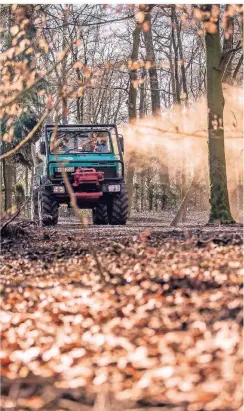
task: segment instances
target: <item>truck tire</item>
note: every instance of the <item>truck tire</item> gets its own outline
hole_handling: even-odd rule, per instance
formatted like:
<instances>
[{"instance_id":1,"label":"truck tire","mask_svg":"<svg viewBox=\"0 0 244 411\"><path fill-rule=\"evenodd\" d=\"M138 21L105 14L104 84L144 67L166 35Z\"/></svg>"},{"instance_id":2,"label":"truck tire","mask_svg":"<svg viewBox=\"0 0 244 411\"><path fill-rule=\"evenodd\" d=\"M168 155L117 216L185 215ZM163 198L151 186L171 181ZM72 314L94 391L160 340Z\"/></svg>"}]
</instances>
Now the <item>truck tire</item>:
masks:
<instances>
[{"instance_id":1,"label":"truck tire","mask_svg":"<svg viewBox=\"0 0 244 411\"><path fill-rule=\"evenodd\" d=\"M41 225L45 226L56 225L58 222L58 203L50 192L42 190L38 190L38 206L39 220L41 224Z\"/></svg>"},{"instance_id":2,"label":"truck tire","mask_svg":"<svg viewBox=\"0 0 244 411\"><path fill-rule=\"evenodd\" d=\"M107 225L109 222L108 214L108 210L107 205L102 203L98 203L94 209L92 210L93 224L96 225Z\"/></svg>"},{"instance_id":3,"label":"truck tire","mask_svg":"<svg viewBox=\"0 0 244 411\"><path fill-rule=\"evenodd\" d=\"M128 193L125 184L121 184L121 192L115 195L112 200L112 205L110 213L110 224L113 225L125 225L128 218Z\"/></svg>"}]
</instances>

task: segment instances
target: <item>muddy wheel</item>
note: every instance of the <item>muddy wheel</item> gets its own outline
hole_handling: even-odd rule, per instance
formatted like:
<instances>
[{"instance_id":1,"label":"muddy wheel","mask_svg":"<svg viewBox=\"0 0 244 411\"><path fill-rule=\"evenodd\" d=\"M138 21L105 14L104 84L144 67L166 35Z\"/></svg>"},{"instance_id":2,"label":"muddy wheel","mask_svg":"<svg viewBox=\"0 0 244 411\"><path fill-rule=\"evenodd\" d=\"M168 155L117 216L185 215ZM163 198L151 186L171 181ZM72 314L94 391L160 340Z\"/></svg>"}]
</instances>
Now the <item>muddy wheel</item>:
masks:
<instances>
[{"instance_id":1,"label":"muddy wheel","mask_svg":"<svg viewBox=\"0 0 244 411\"><path fill-rule=\"evenodd\" d=\"M110 224L113 225L125 225L128 218L128 193L125 184L124 184L122 185L121 186L121 192L115 195L112 200L112 205L110 213Z\"/></svg>"},{"instance_id":2,"label":"muddy wheel","mask_svg":"<svg viewBox=\"0 0 244 411\"><path fill-rule=\"evenodd\" d=\"M52 193L40 189L38 192L38 208L39 222L44 226L56 225L58 222L58 207L59 207L57 202L53 196Z\"/></svg>"},{"instance_id":3,"label":"muddy wheel","mask_svg":"<svg viewBox=\"0 0 244 411\"><path fill-rule=\"evenodd\" d=\"M96 225L107 225L109 221L108 216L108 210L107 205L102 203L98 203L94 209L92 210L93 224Z\"/></svg>"}]
</instances>

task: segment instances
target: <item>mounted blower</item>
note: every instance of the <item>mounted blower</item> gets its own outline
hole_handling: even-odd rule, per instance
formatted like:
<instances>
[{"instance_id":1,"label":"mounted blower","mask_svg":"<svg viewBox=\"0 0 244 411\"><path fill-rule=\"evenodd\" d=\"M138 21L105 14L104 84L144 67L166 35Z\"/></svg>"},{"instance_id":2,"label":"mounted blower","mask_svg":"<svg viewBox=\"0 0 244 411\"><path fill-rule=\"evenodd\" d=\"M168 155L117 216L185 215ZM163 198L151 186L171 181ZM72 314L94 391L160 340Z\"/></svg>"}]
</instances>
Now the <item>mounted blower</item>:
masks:
<instances>
[{"instance_id":1,"label":"mounted blower","mask_svg":"<svg viewBox=\"0 0 244 411\"><path fill-rule=\"evenodd\" d=\"M100 183L105 180L104 179L104 173L102 172L96 171L95 169L91 168L86 168L78 167L74 174L73 173L74 179L74 183L71 185L76 188L80 188L80 191L76 192L75 191L75 196L80 199L85 199L89 198L92 202L92 200L97 200L103 195L102 191L82 191L82 189L86 190L86 188L89 184L89 187L94 184L94 188L98 188L100 190Z\"/></svg>"}]
</instances>

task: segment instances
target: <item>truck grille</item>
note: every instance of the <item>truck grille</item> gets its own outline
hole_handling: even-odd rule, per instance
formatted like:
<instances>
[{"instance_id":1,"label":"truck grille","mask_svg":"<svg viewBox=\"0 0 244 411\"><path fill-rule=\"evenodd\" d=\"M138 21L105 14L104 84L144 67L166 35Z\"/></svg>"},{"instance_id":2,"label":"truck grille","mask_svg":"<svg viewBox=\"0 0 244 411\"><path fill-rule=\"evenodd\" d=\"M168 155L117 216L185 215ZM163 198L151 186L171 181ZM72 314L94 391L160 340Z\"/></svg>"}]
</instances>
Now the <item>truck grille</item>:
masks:
<instances>
[{"instance_id":1,"label":"truck grille","mask_svg":"<svg viewBox=\"0 0 244 411\"><path fill-rule=\"evenodd\" d=\"M117 175L116 170L116 166L97 166L95 165L90 167L93 168L97 171L100 171L104 173L104 177L105 179L116 178ZM54 177L57 178L62 178L62 176L61 172L57 171L55 171ZM67 174L70 181L72 181L73 180L72 175L73 173L68 172ZM84 167L88 168L87 166ZM77 168L76 166L75 171Z\"/></svg>"},{"instance_id":2,"label":"truck grille","mask_svg":"<svg viewBox=\"0 0 244 411\"><path fill-rule=\"evenodd\" d=\"M99 167L93 167L97 170L95 171L100 171L104 173L104 178L107 179L112 178L116 178L116 167L114 166L109 166L101 167L97 166Z\"/></svg>"}]
</instances>

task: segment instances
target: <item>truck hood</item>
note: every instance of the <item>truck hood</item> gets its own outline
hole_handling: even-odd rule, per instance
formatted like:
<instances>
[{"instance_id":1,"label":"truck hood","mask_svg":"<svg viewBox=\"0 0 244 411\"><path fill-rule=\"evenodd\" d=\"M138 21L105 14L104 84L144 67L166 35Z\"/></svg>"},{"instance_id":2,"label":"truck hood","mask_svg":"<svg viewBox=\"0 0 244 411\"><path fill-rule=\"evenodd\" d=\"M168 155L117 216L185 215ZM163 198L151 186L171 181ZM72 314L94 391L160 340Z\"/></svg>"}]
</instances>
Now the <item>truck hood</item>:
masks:
<instances>
[{"instance_id":1,"label":"truck hood","mask_svg":"<svg viewBox=\"0 0 244 411\"><path fill-rule=\"evenodd\" d=\"M104 162L114 160L114 161L119 160L115 154L111 153L94 153L90 154L80 154L82 155L76 154L67 154L59 155L58 158L61 162L64 162L68 164L72 162L73 163L79 163L77 162L85 163L100 162ZM57 157L54 155L49 154L49 162L53 162L57 163Z\"/></svg>"}]
</instances>

